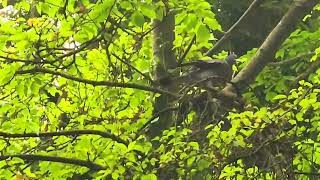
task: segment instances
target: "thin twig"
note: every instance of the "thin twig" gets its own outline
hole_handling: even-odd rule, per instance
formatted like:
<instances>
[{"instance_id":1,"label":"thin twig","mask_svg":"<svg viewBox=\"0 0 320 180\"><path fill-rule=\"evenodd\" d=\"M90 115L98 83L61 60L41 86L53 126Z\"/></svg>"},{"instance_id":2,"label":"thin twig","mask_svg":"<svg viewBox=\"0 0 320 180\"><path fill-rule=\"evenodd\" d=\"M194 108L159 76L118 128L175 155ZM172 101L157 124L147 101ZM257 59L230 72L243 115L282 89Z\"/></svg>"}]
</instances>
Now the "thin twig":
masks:
<instances>
[{"instance_id":1,"label":"thin twig","mask_svg":"<svg viewBox=\"0 0 320 180\"><path fill-rule=\"evenodd\" d=\"M293 86L296 86L299 82L301 80L305 79L312 73L317 70L320 66L320 58L318 58L318 59L310 64L310 65L304 72L297 76L293 82Z\"/></svg>"},{"instance_id":2,"label":"thin twig","mask_svg":"<svg viewBox=\"0 0 320 180\"><path fill-rule=\"evenodd\" d=\"M129 67L133 69L138 73L148 80L152 83L153 83L153 80L150 78L151 77L143 73L132 65L124 60L123 60L118 56L114 53L111 54L115 57L120 61L125 64Z\"/></svg>"},{"instance_id":3,"label":"thin twig","mask_svg":"<svg viewBox=\"0 0 320 180\"><path fill-rule=\"evenodd\" d=\"M71 80L87 84L90 84L94 86L99 86L118 87L127 88L138 89L142 90L156 93L169 95L175 97L179 96L175 94L164 90L152 87L142 85L131 83L124 83L105 81L97 81L79 78L71 75L56 71L44 68L37 67L32 69L26 70L20 70L15 73L18 74L28 74L41 73L45 73L60 76L65 78Z\"/></svg>"},{"instance_id":4,"label":"thin twig","mask_svg":"<svg viewBox=\"0 0 320 180\"><path fill-rule=\"evenodd\" d=\"M12 133L0 132L0 136L6 138L18 138L37 137L44 137L63 136L71 136L90 135L98 135L105 138L109 138L119 143L121 143L127 145L128 145L128 142L113 134L106 132L95 130L72 130L68 131L50 132L31 133L16 133L18 134Z\"/></svg>"},{"instance_id":5,"label":"thin twig","mask_svg":"<svg viewBox=\"0 0 320 180\"><path fill-rule=\"evenodd\" d=\"M249 7L244 13L238 20L224 35L212 48L205 53L206 56L212 56L222 45L235 31L237 27L238 28L240 24L242 24L250 12L252 11L261 4L264 0L254 0Z\"/></svg>"},{"instance_id":6,"label":"thin twig","mask_svg":"<svg viewBox=\"0 0 320 180\"><path fill-rule=\"evenodd\" d=\"M295 171L294 174L304 175L315 176L320 176L320 173L310 172L301 172Z\"/></svg>"},{"instance_id":7,"label":"thin twig","mask_svg":"<svg viewBox=\"0 0 320 180\"><path fill-rule=\"evenodd\" d=\"M308 53L300 54L298 56L291 58L281 61L277 62L272 62L267 65L273 66L277 66L286 65L294 64L294 63L302 58L310 56L315 55L315 52L306 52Z\"/></svg>"},{"instance_id":8,"label":"thin twig","mask_svg":"<svg viewBox=\"0 0 320 180\"><path fill-rule=\"evenodd\" d=\"M183 55L179 58L178 62L178 66L182 63L185 58L190 50L196 39L196 35L195 34L192 38L192 39L188 45L188 46Z\"/></svg>"}]
</instances>

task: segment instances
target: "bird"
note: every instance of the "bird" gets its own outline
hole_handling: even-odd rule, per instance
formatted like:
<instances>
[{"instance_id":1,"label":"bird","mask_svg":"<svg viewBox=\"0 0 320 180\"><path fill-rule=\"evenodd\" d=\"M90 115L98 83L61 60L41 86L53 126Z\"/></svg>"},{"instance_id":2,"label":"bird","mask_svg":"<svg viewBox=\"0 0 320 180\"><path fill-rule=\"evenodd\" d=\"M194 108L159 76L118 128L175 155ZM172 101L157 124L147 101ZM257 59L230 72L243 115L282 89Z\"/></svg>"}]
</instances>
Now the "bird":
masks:
<instances>
[{"instance_id":1,"label":"bird","mask_svg":"<svg viewBox=\"0 0 320 180\"><path fill-rule=\"evenodd\" d=\"M190 67L188 72L180 76L172 78L171 82L172 81L176 83L181 84L188 86L199 86L205 88L211 89L216 87L220 87L231 81L233 74L233 70L232 68L236 61L237 56L233 52L224 60L215 59L209 60L196 60L186 63L180 65L179 67Z\"/></svg>"}]
</instances>

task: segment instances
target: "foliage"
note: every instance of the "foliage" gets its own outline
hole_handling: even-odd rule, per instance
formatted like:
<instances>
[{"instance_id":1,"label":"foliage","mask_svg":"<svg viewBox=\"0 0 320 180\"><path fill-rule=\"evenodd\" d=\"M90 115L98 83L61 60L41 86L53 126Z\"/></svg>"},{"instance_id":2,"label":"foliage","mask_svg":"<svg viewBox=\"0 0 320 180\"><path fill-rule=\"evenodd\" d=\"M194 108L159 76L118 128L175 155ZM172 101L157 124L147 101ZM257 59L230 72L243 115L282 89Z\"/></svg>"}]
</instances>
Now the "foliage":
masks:
<instances>
[{"instance_id":1,"label":"foliage","mask_svg":"<svg viewBox=\"0 0 320 180\"><path fill-rule=\"evenodd\" d=\"M151 139L146 134L148 126L159 119L153 112L155 99L161 94L171 94L156 83L153 71L154 67L152 42L153 20L163 20L169 10L175 12L175 39L173 45L178 60L188 51L184 59L186 61L204 57L204 52L211 48L218 37L215 32L224 30L220 24L230 24L220 22L214 17L220 12L212 6L220 1L191 0L153 1L120 0L50 0L36 1L22 0L17 2L2 1L3 8L0 14L0 86L0 113L1 117L0 126L0 178L35 179L159 179L269 179L285 177L302 179L319 176L320 162L319 156L320 78L319 62L320 52L320 30L318 12L319 8L314 10L285 42L277 52L276 61L266 67L244 94L245 104L241 110L235 108L218 110L224 113L199 114L195 109L183 109L184 103L179 101L169 105L165 111L174 111L179 119L169 128L164 130L161 136ZM256 53L256 46L250 46L250 50L246 51L239 59L238 70L243 69ZM198 96L204 90L192 89L184 95ZM228 53L223 51L215 56L221 58ZM195 35L196 41L187 48ZM265 4L269 9L273 8L272 4Z\"/></svg>"}]
</instances>

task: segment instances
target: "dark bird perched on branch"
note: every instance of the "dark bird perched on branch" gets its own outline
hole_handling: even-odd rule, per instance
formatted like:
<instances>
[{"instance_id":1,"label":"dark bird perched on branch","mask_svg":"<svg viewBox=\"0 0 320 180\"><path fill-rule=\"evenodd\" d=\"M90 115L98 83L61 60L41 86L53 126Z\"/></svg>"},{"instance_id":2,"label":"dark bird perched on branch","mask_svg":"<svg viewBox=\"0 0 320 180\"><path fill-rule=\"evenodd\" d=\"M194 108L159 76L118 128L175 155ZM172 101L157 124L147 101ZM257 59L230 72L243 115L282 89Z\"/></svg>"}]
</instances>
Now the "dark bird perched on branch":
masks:
<instances>
[{"instance_id":1,"label":"dark bird perched on branch","mask_svg":"<svg viewBox=\"0 0 320 180\"><path fill-rule=\"evenodd\" d=\"M189 86L202 86L202 87L211 89L215 87L219 87L225 85L226 83L231 81L233 74L232 66L236 63L236 59L237 57L236 55L232 53L224 60L212 59L214 60L197 60L189 62L190 63L181 64L180 67L184 67L187 66L191 67L189 71L185 74L181 76L177 77L171 79L172 82Z\"/></svg>"}]
</instances>

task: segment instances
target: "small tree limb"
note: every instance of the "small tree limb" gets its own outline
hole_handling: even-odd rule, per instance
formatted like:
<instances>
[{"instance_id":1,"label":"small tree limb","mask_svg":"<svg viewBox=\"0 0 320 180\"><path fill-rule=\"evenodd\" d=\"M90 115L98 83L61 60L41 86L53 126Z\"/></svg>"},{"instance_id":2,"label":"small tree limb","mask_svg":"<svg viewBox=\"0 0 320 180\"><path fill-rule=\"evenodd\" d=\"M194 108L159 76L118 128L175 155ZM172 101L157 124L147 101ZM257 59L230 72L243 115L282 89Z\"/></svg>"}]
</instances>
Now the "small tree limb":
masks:
<instances>
[{"instance_id":1,"label":"small tree limb","mask_svg":"<svg viewBox=\"0 0 320 180\"><path fill-rule=\"evenodd\" d=\"M320 59L319 57L316 61L312 62L308 68L302 73L297 76L293 82L293 86L296 86L299 82L301 80L308 78L309 75L315 71L320 67Z\"/></svg>"},{"instance_id":2,"label":"small tree limb","mask_svg":"<svg viewBox=\"0 0 320 180\"><path fill-rule=\"evenodd\" d=\"M107 169L101 165L88 161L81 160L69 158L60 157L52 156L37 155L29 154L16 154L14 155L4 155L0 156L0 160L5 160L13 158L20 158L24 160L41 161L59 162L62 163L69 164L86 167L93 170L100 170Z\"/></svg>"},{"instance_id":3,"label":"small tree limb","mask_svg":"<svg viewBox=\"0 0 320 180\"><path fill-rule=\"evenodd\" d=\"M165 94L170 96L177 97L177 95L168 91L163 90L158 88L155 88L147 86L131 83L124 83L105 81L96 81L75 77L71 75L64 73L48 69L39 67L37 67L32 69L26 70L20 70L15 73L18 74L26 74L45 73L60 76L65 78L71 80L87 84L90 84L94 86L99 86L118 87L127 88L138 89L146 91L148 91L161 94Z\"/></svg>"},{"instance_id":4,"label":"small tree limb","mask_svg":"<svg viewBox=\"0 0 320 180\"><path fill-rule=\"evenodd\" d=\"M128 142L113 134L106 132L95 130L72 130L68 131L50 132L31 133L12 133L0 132L0 137L9 138L17 138L36 137L44 137L63 136L71 136L90 135L98 135L105 138L109 138L119 143L121 143L126 145L130 144Z\"/></svg>"},{"instance_id":5,"label":"small tree limb","mask_svg":"<svg viewBox=\"0 0 320 180\"><path fill-rule=\"evenodd\" d=\"M299 54L298 56L291 58L281 61L277 62L272 62L267 65L271 66L274 66L289 65L296 63L296 61L297 61L302 58L310 56L315 55L315 52L306 52L308 53Z\"/></svg>"}]
</instances>

